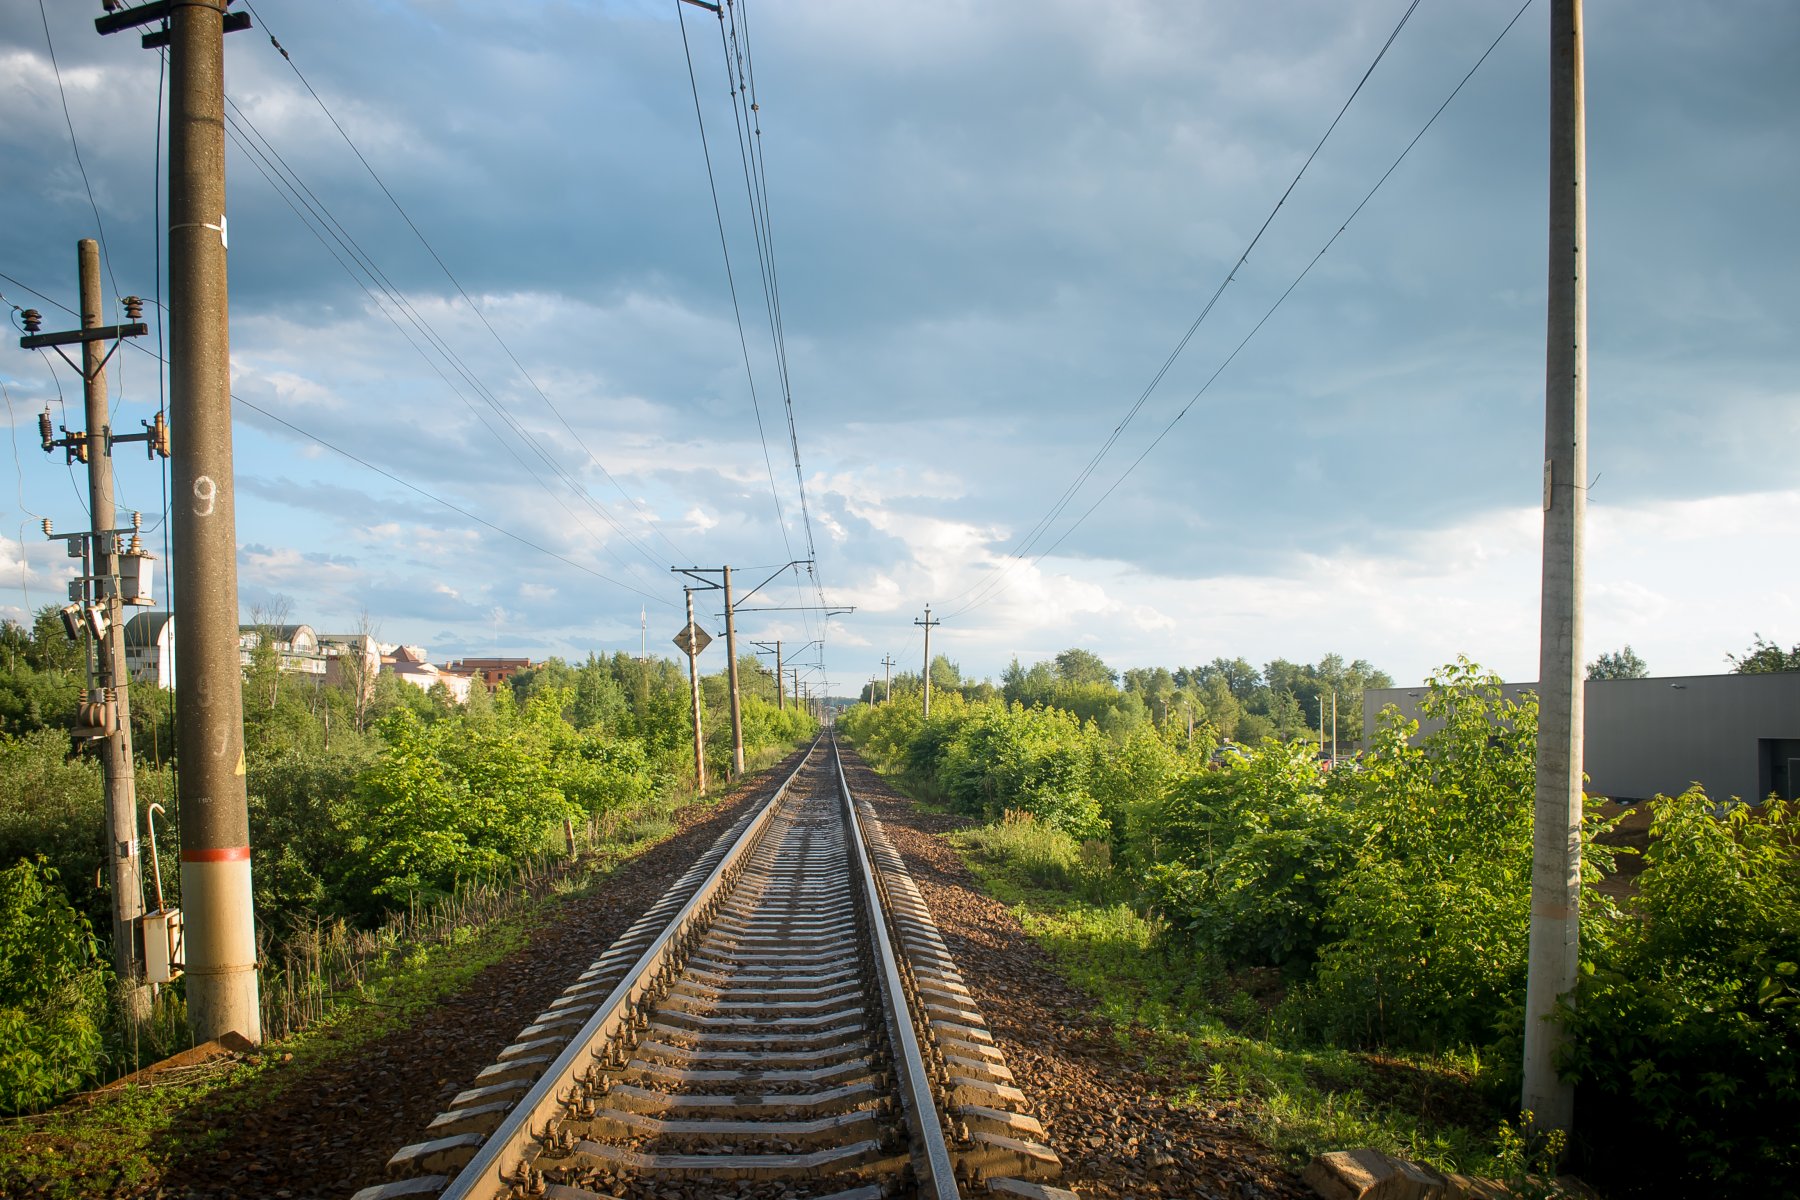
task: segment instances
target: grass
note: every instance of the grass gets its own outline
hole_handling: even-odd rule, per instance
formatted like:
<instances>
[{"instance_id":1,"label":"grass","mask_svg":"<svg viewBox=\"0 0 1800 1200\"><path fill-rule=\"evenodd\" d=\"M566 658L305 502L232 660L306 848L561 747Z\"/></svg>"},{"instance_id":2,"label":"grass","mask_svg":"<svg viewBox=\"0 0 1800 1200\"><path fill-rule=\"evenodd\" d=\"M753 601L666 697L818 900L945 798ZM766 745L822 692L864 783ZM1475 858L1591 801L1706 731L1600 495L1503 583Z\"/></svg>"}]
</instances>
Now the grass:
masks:
<instances>
[{"instance_id":1,"label":"grass","mask_svg":"<svg viewBox=\"0 0 1800 1200\"><path fill-rule=\"evenodd\" d=\"M61 1200L116 1193L153 1185L172 1162L206 1152L231 1135L230 1113L257 1109L276 1100L299 1079L396 1029L468 983L476 974L525 945L534 921L553 900L545 898L450 943L418 948L370 971L355 994L343 998L304 1031L265 1045L257 1056L173 1071L174 1080L147 1086L127 1084L86 1094L56 1109L0 1124L0 1195L38 1194ZM182 1119L201 1107L207 1116L203 1128Z\"/></svg>"},{"instance_id":2,"label":"grass","mask_svg":"<svg viewBox=\"0 0 1800 1200\"><path fill-rule=\"evenodd\" d=\"M1142 1053L1146 1071L1167 1080L1170 1100L1238 1120L1296 1167L1325 1151L1369 1146L1447 1171L1503 1175L1509 1165L1493 1137L1503 1113L1488 1102L1485 1066L1474 1053L1416 1056L1358 1053L1330 1047L1287 1044L1275 1036L1268 1016L1283 988L1275 972L1246 972L1228 977L1196 955L1170 948L1158 923L1117 898L1124 886L1100 855L1062 835L1015 819L949 835L988 893L1010 906L1028 934L1050 952L1069 981L1097 1001L1099 1016L1113 1026L1120 1047Z\"/></svg>"},{"instance_id":3,"label":"grass","mask_svg":"<svg viewBox=\"0 0 1800 1200\"><path fill-rule=\"evenodd\" d=\"M419 1014L464 988L477 974L528 944L530 930L565 900L587 894L624 863L675 833L674 805L665 802L587 840L585 852L564 870L521 880L505 901L457 907L454 923L422 922L417 914L402 914L393 928L430 929L428 938L410 941L387 929L370 933L375 952L357 958L353 970L307 989L322 1000L285 1036L267 1041L256 1056L171 1071L152 1085L125 1084L88 1093L42 1114L0 1120L0 1196L39 1195L54 1200L78 1200L154 1187L171 1164L207 1153L231 1135L230 1113L263 1109L292 1087L304 1085L313 1072L410 1023Z\"/></svg>"}]
</instances>

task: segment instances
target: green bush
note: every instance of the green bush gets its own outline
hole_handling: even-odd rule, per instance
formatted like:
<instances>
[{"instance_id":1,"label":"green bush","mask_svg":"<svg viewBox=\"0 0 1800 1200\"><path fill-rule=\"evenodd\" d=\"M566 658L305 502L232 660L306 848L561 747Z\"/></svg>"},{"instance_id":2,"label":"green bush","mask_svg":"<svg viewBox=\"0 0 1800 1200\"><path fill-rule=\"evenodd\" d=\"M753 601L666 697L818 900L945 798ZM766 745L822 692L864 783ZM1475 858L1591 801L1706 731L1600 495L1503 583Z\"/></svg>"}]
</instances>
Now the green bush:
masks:
<instances>
[{"instance_id":1,"label":"green bush","mask_svg":"<svg viewBox=\"0 0 1800 1200\"><path fill-rule=\"evenodd\" d=\"M105 812L100 764L91 757L71 757L69 738L59 731L41 730L15 737L0 734L0 867L41 854L62 881L57 890L72 885L80 908L95 923L107 922L110 912L110 891L90 886L104 861Z\"/></svg>"},{"instance_id":2,"label":"green bush","mask_svg":"<svg viewBox=\"0 0 1800 1200\"><path fill-rule=\"evenodd\" d=\"M107 1014L107 974L96 958L96 945L90 925L69 903L58 884L56 872L41 857L0 871L0 1109L13 1113L35 1110L96 1079L104 1061L102 1030Z\"/></svg>"},{"instance_id":3,"label":"green bush","mask_svg":"<svg viewBox=\"0 0 1800 1200\"><path fill-rule=\"evenodd\" d=\"M1698 787L1674 799L1658 797L1652 804L1652 838L1629 919L1580 981L1568 1019L1571 1040L1561 1068L1578 1086L1578 1134L1607 1180L1629 1194L1800 1195L1800 867L1795 858L1795 804L1773 799L1759 811L1740 804L1721 819ZM1646 1142L1658 1145L1655 1155L1642 1154Z\"/></svg>"},{"instance_id":4,"label":"green bush","mask_svg":"<svg viewBox=\"0 0 1800 1200\"><path fill-rule=\"evenodd\" d=\"M1145 873L1146 893L1176 936L1234 966L1283 966L1300 970L1311 963L1323 935L1323 919L1332 891L1354 859L1356 844L1350 813L1339 796L1327 796L1326 782L1309 743L1267 743L1244 758L1233 758L1223 769L1197 773L1171 789L1155 827L1157 861Z\"/></svg>"},{"instance_id":5,"label":"green bush","mask_svg":"<svg viewBox=\"0 0 1800 1200\"><path fill-rule=\"evenodd\" d=\"M1333 890L1325 919L1331 938L1321 947L1314 979L1289 1002L1286 1018L1342 1043L1432 1048L1489 1042L1523 990L1529 917L1537 710L1535 697L1506 699L1499 679L1463 660L1433 674L1419 712L1442 725L1412 745L1416 724L1385 713L1365 770L1347 776L1346 801L1353 809L1356 859Z\"/></svg>"}]
</instances>

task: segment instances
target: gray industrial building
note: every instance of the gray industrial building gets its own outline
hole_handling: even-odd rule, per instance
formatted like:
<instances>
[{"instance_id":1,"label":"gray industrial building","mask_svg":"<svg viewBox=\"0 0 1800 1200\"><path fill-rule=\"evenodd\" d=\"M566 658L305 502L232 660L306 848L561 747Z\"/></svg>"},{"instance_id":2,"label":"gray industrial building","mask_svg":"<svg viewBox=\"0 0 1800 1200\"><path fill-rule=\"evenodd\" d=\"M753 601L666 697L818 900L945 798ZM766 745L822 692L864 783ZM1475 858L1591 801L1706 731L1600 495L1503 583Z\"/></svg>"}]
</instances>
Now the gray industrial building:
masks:
<instances>
[{"instance_id":1,"label":"gray industrial building","mask_svg":"<svg viewBox=\"0 0 1800 1200\"><path fill-rule=\"evenodd\" d=\"M1800 799L1800 672L1587 681L1585 691L1584 762L1589 795L1625 801L1677 794L1698 781L1715 800L1735 797L1758 802L1772 794ZM1377 714L1390 703L1408 718L1419 720L1418 701L1427 689L1419 686L1369 690L1362 701L1365 738L1377 728ZM1535 690L1535 683L1504 685L1509 698Z\"/></svg>"}]
</instances>

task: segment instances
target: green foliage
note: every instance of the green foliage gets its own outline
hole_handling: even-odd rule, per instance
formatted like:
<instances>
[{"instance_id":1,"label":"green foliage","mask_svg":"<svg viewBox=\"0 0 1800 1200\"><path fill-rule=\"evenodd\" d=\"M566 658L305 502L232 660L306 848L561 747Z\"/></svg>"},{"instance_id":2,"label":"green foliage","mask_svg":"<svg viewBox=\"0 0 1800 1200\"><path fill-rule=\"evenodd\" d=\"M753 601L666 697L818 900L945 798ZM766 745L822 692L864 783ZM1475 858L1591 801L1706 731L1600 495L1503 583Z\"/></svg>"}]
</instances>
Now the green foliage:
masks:
<instances>
[{"instance_id":1,"label":"green foliage","mask_svg":"<svg viewBox=\"0 0 1800 1200\"><path fill-rule=\"evenodd\" d=\"M1073 932L1045 923L1052 946L1080 959L1092 990L1119 995L1131 1017L1156 1027L1214 1004L1191 986L1163 987L1117 976L1144 954L1182 961L1181 980L1259 976L1280 980L1286 996L1264 1016L1253 1003L1224 1006L1241 1022L1263 1018L1281 1049L1258 1042L1259 1063L1365 1047L1430 1053L1486 1056L1495 1084L1518 1063L1529 931L1537 700L1508 698L1497 678L1462 659L1435 673L1419 708L1428 733L1390 708L1358 768L1320 769L1310 740L1241 747L1208 769L1211 734L1203 725L1196 750L1171 726L1136 725L1111 735L1066 708L948 702L925 723L915 703L853 708L841 726L873 759L920 791L999 822L958 836L997 891L1033 904L1134 898ZM1655 802L1652 840L1631 912L1624 914L1595 887L1615 853L1595 840L1607 823L1591 817L1582 833L1581 984L1565 1016L1572 1036L1562 1068L1582 1089L1574 1147L1598 1182L1627 1194L1800 1194L1800 877L1793 801L1719 814L1699 792ZM1270 724L1286 702L1256 695L1267 680L1246 663L1221 660L1206 670L1174 673L1173 708L1189 688L1213 711ZM1390 1140L1380 1125L1296 1100L1306 1089L1230 1083L1234 1066L1218 1062L1223 1086L1250 1092L1271 1123L1307 1122L1306 1145L1340 1135L1355 1144ZM1520 1176L1545 1171L1557 1152L1505 1126L1494 1166ZM1027 671L1014 664L1006 689L1075 697L1044 663ZM1159 678L1150 672L1127 677L1133 700L1158 694ZM1119 924L1131 925L1135 945L1096 950ZM1641 1153L1647 1137L1666 1149L1652 1160Z\"/></svg>"},{"instance_id":2,"label":"green foliage","mask_svg":"<svg viewBox=\"0 0 1800 1200\"><path fill-rule=\"evenodd\" d=\"M41 855L62 882L57 888L70 887L84 912L96 922L105 923L111 906L106 893L90 886L104 862L104 810L100 765L90 757L71 757L69 738L53 730L41 730L18 737L0 735L0 867Z\"/></svg>"},{"instance_id":3,"label":"green foliage","mask_svg":"<svg viewBox=\"0 0 1800 1200\"><path fill-rule=\"evenodd\" d=\"M1005 863L1030 887L1072 889L1081 871L1081 843L1062 830L1038 821L1030 813L1009 809L997 822L958 834L958 842L995 862Z\"/></svg>"},{"instance_id":4,"label":"green foliage","mask_svg":"<svg viewBox=\"0 0 1800 1200\"><path fill-rule=\"evenodd\" d=\"M1567 1017L1572 1038L1563 1067L1583 1096L1579 1132L1610 1175L1630 1194L1792 1195L1800 1192L1800 894L1800 869L1795 860L1795 804L1777 800L1760 809L1736 805L1721 819L1699 788L1652 802L1652 839L1630 916L1582 979ZM1639 1153L1647 1139L1663 1148L1651 1158Z\"/></svg>"},{"instance_id":5,"label":"green foliage","mask_svg":"<svg viewBox=\"0 0 1800 1200\"><path fill-rule=\"evenodd\" d=\"M1796 644L1791 650L1783 651L1777 643L1766 640L1760 633L1755 635L1752 646L1741 656L1728 654L1727 658L1733 665L1733 673L1771 673L1791 671L1800 671L1800 644Z\"/></svg>"},{"instance_id":6,"label":"green foliage","mask_svg":"<svg viewBox=\"0 0 1800 1200\"><path fill-rule=\"evenodd\" d=\"M1364 771L1342 775L1354 817L1355 861L1335 887L1324 919L1332 932L1309 985L1297 994L1287 1016L1330 1037L1357 1043L1432 1047L1490 1041L1500 1016L1522 995L1530 899L1531 825L1535 780L1536 701L1506 699L1498 679L1463 660L1434 674L1419 711L1441 727L1413 744L1416 726L1389 710Z\"/></svg>"},{"instance_id":7,"label":"green foliage","mask_svg":"<svg viewBox=\"0 0 1800 1200\"><path fill-rule=\"evenodd\" d=\"M1621 650L1604 652L1587 666L1587 679L1592 680L1635 679L1646 678L1650 672L1644 660L1627 644Z\"/></svg>"},{"instance_id":8,"label":"green foliage","mask_svg":"<svg viewBox=\"0 0 1800 1200\"><path fill-rule=\"evenodd\" d=\"M20 861L0 873L0 1110L16 1113L33 1109L79 1087L96 1076L103 1062L102 1029L106 1013L106 973L96 962L96 944L87 920L73 909L57 884L57 873L41 859Z\"/></svg>"},{"instance_id":9,"label":"green foliage","mask_svg":"<svg viewBox=\"0 0 1800 1200\"><path fill-rule=\"evenodd\" d=\"M1148 896L1179 936L1233 964L1305 967L1318 950L1328 898L1354 859L1355 844L1350 814L1337 796L1327 797L1326 780L1309 743L1270 743L1244 757L1230 757L1222 770L1192 774L1171 791L1155 824L1160 861L1150 866L1145 881Z\"/></svg>"}]
</instances>

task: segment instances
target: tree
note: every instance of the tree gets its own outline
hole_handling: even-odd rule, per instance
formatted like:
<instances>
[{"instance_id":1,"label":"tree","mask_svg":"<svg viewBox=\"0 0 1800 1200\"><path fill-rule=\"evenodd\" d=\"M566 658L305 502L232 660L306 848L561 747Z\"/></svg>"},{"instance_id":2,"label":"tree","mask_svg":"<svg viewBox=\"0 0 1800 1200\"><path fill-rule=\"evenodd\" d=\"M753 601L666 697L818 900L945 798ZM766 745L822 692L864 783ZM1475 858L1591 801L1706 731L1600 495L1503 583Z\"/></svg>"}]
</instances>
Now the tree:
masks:
<instances>
[{"instance_id":1,"label":"tree","mask_svg":"<svg viewBox=\"0 0 1800 1200\"><path fill-rule=\"evenodd\" d=\"M1728 654L1727 659L1733 663L1733 672L1746 674L1800 671L1800 644L1796 644L1791 650L1784 652L1778 644L1765 639L1758 632L1749 651L1742 656Z\"/></svg>"},{"instance_id":2,"label":"tree","mask_svg":"<svg viewBox=\"0 0 1800 1200\"><path fill-rule=\"evenodd\" d=\"M1621 650L1603 653L1586 667L1588 680L1631 679L1640 679L1648 677L1649 671L1646 663L1626 644Z\"/></svg>"},{"instance_id":3,"label":"tree","mask_svg":"<svg viewBox=\"0 0 1800 1200\"><path fill-rule=\"evenodd\" d=\"M1115 685L1118 675L1099 656L1090 651L1079 648L1070 648L1056 655L1054 660L1056 675L1066 683Z\"/></svg>"},{"instance_id":4,"label":"tree","mask_svg":"<svg viewBox=\"0 0 1800 1200\"><path fill-rule=\"evenodd\" d=\"M960 688L962 681L959 665L950 660L945 655L934 655L931 665L931 681L934 691Z\"/></svg>"},{"instance_id":5,"label":"tree","mask_svg":"<svg viewBox=\"0 0 1800 1200\"><path fill-rule=\"evenodd\" d=\"M267 707L273 709L278 703L282 665L281 653L277 645L281 628L287 624L292 608L292 599L283 595L274 595L267 602L251 607L251 623L255 629L256 643L246 675L246 682L254 696L260 697L263 690L267 690Z\"/></svg>"}]
</instances>

